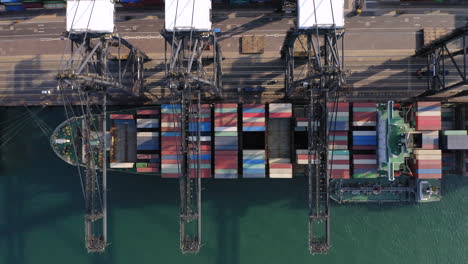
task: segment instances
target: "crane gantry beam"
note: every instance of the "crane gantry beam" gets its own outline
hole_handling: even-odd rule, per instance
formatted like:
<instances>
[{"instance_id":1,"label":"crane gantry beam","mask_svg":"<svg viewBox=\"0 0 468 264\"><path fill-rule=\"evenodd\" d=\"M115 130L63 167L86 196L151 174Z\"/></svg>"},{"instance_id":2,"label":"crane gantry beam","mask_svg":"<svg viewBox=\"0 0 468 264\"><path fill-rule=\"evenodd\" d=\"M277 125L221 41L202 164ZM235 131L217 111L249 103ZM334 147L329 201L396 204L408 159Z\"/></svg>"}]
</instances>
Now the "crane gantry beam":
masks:
<instances>
[{"instance_id":1,"label":"crane gantry beam","mask_svg":"<svg viewBox=\"0 0 468 264\"><path fill-rule=\"evenodd\" d=\"M71 55L55 78L57 78L66 109L68 103L65 99L64 93L66 90L77 93L80 100L81 117L81 125L78 129L78 133L81 134L81 146L74 145L74 152L83 154L76 160L79 171L84 166L84 176L82 184L84 188L85 212L84 222L85 226L85 244L88 252L103 252L108 244L107 235L107 144L106 140L107 122L107 94L113 91L122 91L139 97L143 91L143 63L149 59L145 54L117 35L80 33L82 34L66 34L71 42ZM96 98L101 104L101 109L93 110L93 105ZM128 54L123 57L120 50L124 47L128 50ZM117 49L116 55L111 54L113 50ZM99 142L99 144L93 144L93 140ZM124 67L121 61L126 61Z\"/></svg>"},{"instance_id":2,"label":"crane gantry beam","mask_svg":"<svg viewBox=\"0 0 468 264\"><path fill-rule=\"evenodd\" d=\"M334 101L338 100L338 95L344 86L344 72L343 31L339 31L334 28L328 29L320 29L316 28L309 30L295 30L288 32L283 46L282 53L286 60L285 83L286 97L290 97L299 89L305 89L308 106L307 116L308 124L308 163L307 167L308 187L308 205L309 215L308 220L309 234L308 238L309 244L309 253L314 254L324 254L328 252L331 244L330 239L329 174L328 157L329 153L328 144L329 120L328 111L328 102L331 97ZM306 58L300 59L295 57L294 44L297 40L306 53ZM302 69L298 70L298 64Z\"/></svg>"},{"instance_id":3,"label":"crane gantry beam","mask_svg":"<svg viewBox=\"0 0 468 264\"><path fill-rule=\"evenodd\" d=\"M181 118L180 122L181 132L180 152L181 158L179 179L181 204L180 213L180 246L182 253L199 253L202 239L201 228L201 186L200 163L200 104L202 95L209 94L219 98L222 94L222 76L221 63L222 57L220 47L216 40L216 34L212 31L177 31L169 32L163 29L162 34L166 40L165 49L166 81L173 97L173 103L181 103ZM196 120L195 136L189 134L189 122ZM212 57L208 58L202 54L207 50L212 50ZM204 67L211 63L211 70L210 75ZM197 158L195 162L191 162L193 156ZM190 139L195 137L195 141Z\"/></svg>"}]
</instances>

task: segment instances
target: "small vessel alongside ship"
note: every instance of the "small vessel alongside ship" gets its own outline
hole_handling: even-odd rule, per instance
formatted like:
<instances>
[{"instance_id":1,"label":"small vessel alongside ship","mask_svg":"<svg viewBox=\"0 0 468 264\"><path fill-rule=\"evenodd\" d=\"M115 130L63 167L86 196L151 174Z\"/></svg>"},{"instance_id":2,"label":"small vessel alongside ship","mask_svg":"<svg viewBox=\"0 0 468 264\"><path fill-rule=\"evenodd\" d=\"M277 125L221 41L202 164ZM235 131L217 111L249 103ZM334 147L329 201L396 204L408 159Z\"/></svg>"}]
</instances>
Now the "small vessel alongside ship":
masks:
<instances>
[{"instance_id":1,"label":"small vessel alongside ship","mask_svg":"<svg viewBox=\"0 0 468 264\"><path fill-rule=\"evenodd\" d=\"M438 102L418 102L410 104L378 103L341 103L329 103L329 152L328 163L330 183L330 198L340 203L359 202L429 202L438 201L442 198L441 183L444 175L466 173L468 167L467 136L468 107L463 104L442 104ZM198 125L200 133L200 156L189 151L191 176L195 176L196 161L200 159L200 177L219 179L254 178L283 178L304 177L308 163L306 106L283 103L266 105L202 104L199 113L199 122L190 119L188 140L195 143ZM106 116L92 116L94 127L90 134L91 146L100 147L102 137L107 136L108 159L104 161L102 155L85 155L82 131L83 117L73 117L58 126L51 137L52 148L61 159L74 166L84 165L87 158L93 158L98 169L105 161L109 170L151 175L150 177L177 178L180 170L180 105L165 104L157 106L108 112ZM107 120L106 134L103 135L102 118Z\"/></svg>"}]
</instances>

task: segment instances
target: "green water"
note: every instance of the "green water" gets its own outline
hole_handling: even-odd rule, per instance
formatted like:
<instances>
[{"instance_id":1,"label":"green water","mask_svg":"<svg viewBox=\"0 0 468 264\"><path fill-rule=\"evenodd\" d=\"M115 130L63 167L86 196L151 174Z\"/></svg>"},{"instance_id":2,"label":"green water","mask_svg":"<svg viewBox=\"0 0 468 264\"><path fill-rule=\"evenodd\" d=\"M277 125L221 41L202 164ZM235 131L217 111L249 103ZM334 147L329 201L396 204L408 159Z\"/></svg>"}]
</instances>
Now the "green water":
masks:
<instances>
[{"instance_id":1,"label":"green water","mask_svg":"<svg viewBox=\"0 0 468 264\"><path fill-rule=\"evenodd\" d=\"M83 200L76 168L69 166L55 156L49 147L48 140L31 121L1 152L0 177L0 264L34 264L139 263L201 263L205 264L270 263L442 263L468 263L468 179L459 177L448 177L443 187L444 197L442 202L429 204L363 205L332 205L332 249L328 256L310 256L307 252L307 231L306 188L304 179L289 180L205 181L203 196L203 236L204 244L199 255L180 255L178 240L178 183L173 180L163 180L146 176L109 173L109 239L111 243L106 252L100 255L90 255L86 253L83 240ZM52 129L64 119L61 107L43 110L39 115ZM25 109L4 109L1 118L5 120L13 118Z\"/></svg>"}]
</instances>

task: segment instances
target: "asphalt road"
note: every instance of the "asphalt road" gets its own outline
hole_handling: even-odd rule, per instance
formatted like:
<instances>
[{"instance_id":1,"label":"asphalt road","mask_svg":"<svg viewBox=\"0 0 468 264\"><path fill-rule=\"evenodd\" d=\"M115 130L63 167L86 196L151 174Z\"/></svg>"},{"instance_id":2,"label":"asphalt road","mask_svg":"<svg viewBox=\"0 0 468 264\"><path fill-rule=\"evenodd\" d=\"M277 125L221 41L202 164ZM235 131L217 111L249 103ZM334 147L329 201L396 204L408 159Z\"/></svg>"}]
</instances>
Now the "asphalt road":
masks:
<instances>
[{"instance_id":1,"label":"asphalt road","mask_svg":"<svg viewBox=\"0 0 468 264\"><path fill-rule=\"evenodd\" d=\"M351 17L346 19L345 50L345 68L349 72L347 80L352 88L348 96L350 100L380 100L395 99L420 93L426 86L426 80L417 78L414 73L425 66L426 59L412 57L422 38L421 29L425 27L441 27L452 29L466 23L468 15L436 14L421 15L395 15ZM56 87L54 77L61 65L69 55L68 41L60 35L65 29L65 18L60 14L29 14L27 16L7 16L0 21L0 105L23 104L60 104L59 96L53 94ZM294 26L294 18L284 16L268 11L239 11L214 14L214 27L220 28L222 32L218 36L223 52L223 87L227 95L233 100L243 101L251 96L241 97L237 92L244 87L266 86L266 92L257 98L265 102L283 98L284 64L279 53L287 30ZM147 95L157 102L166 99L169 92L164 86L164 40L160 34L164 21L161 13L148 11L117 13L117 32L122 36L148 54L152 60L145 65ZM260 55L241 55L239 44L241 35L265 35L265 53ZM448 66L451 73L447 79L448 83L457 81L454 68ZM52 90L51 94L41 94L45 90ZM128 21L123 21L125 16L134 17Z\"/></svg>"}]
</instances>

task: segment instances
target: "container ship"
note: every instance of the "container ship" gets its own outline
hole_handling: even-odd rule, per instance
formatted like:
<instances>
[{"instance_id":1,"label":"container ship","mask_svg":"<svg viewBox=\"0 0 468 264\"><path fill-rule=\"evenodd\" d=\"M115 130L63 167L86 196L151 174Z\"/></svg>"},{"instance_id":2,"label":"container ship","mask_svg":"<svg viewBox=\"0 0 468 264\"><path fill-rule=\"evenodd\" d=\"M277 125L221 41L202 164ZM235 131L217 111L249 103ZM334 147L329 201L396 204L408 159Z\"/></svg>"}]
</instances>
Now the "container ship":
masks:
<instances>
[{"instance_id":1,"label":"container ship","mask_svg":"<svg viewBox=\"0 0 468 264\"><path fill-rule=\"evenodd\" d=\"M468 164L468 105L461 104L433 102L397 103L359 103L337 102L328 104L328 167L330 183L330 197L339 203L358 202L432 202L441 200L441 182L443 175L456 174L467 174ZM198 132L200 139L199 153L190 153L190 176L195 178L196 160L200 160L200 177L220 179L259 178L289 178L305 176L309 160L307 130L307 106L284 103L256 104L201 104L197 120L191 119L189 125L189 141L195 143ZM151 177L178 178L180 172L181 106L177 104L164 104L156 106L110 112L106 115L93 115L95 125L90 134L92 146L100 146L103 135L107 137L107 160L103 161L102 155L85 155L82 131L83 117L72 117L58 126L51 137L50 143L55 153L64 161L75 166L84 166L87 158L93 158L97 167L106 162L109 170L141 174L146 174ZM102 131L103 117L107 120L106 135ZM312 155L311 162L316 160Z\"/></svg>"}]
</instances>

